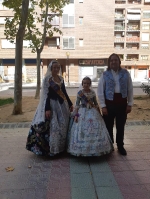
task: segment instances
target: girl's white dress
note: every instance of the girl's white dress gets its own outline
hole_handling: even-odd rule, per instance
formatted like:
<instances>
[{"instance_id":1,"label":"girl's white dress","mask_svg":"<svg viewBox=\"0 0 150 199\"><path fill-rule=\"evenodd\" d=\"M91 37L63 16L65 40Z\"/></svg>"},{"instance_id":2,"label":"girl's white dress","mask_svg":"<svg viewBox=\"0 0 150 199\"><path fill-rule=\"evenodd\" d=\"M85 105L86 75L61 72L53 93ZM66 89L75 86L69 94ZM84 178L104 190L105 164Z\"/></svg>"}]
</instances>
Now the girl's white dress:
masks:
<instances>
[{"instance_id":1,"label":"girl's white dress","mask_svg":"<svg viewBox=\"0 0 150 199\"><path fill-rule=\"evenodd\" d=\"M110 153L113 149L113 145L103 119L101 115L97 109L98 105L95 92L91 90L87 93L82 90L78 92L77 97L75 110L78 110L79 117L78 118L78 122L73 122L69 129L68 136L68 147L67 151L71 154L77 156L99 156ZM90 98L90 103L88 103L87 99L89 100ZM82 93L84 96L79 95ZM92 103L94 105L91 105L91 101Z\"/></svg>"}]
</instances>

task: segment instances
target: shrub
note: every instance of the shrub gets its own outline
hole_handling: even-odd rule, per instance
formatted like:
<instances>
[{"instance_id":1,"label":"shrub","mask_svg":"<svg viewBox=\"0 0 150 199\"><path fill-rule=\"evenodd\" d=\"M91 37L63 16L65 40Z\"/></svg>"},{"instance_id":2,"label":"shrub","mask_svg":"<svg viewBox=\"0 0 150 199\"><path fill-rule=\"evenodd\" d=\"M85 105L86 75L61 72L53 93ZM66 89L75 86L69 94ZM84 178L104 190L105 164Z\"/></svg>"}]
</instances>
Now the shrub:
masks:
<instances>
[{"instance_id":1,"label":"shrub","mask_svg":"<svg viewBox=\"0 0 150 199\"><path fill-rule=\"evenodd\" d=\"M147 93L145 94L149 95L150 98L150 85L145 85L147 84L142 83L141 87L144 93Z\"/></svg>"}]
</instances>

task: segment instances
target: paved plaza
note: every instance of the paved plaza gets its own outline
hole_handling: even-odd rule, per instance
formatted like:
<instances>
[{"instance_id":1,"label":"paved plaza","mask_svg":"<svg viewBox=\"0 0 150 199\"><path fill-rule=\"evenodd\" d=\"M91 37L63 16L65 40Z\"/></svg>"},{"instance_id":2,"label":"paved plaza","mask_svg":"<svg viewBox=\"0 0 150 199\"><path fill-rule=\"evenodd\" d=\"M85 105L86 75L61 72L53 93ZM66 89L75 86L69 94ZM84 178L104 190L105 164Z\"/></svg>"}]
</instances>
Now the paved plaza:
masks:
<instances>
[{"instance_id":1,"label":"paved plaza","mask_svg":"<svg viewBox=\"0 0 150 199\"><path fill-rule=\"evenodd\" d=\"M115 144L115 151L109 155L101 157L73 157L66 153L62 154L57 157L50 158L46 157L40 157L33 154L25 149L26 141L30 124L29 123L9 124L0 124L0 138L1 142L0 147L0 199L150 199L150 121L133 121L127 123L125 137L125 147L128 153L128 156L121 156L118 152ZM14 171L5 171L8 167Z\"/></svg>"}]
</instances>

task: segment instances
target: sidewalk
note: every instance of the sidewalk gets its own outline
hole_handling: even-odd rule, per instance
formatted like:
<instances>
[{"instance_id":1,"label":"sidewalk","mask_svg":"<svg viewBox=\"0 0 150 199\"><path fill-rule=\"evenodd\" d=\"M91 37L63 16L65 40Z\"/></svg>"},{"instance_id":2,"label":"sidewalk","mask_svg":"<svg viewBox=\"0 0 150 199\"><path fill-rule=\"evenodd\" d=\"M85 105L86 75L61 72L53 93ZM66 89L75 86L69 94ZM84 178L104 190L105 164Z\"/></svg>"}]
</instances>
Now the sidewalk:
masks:
<instances>
[{"instance_id":1,"label":"sidewalk","mask_svg":"<svg viewBox=\"0 0 150 199\"><path fill-rule=\"evenodd\" d=\"M0 91L10 89L14 89L14 83L0 83ZM140 80L142 81L133 80L133 87L137 88L141 88L140 87L142 83L149 85L150 85L150 81L148 84L148 80ZM36 83L23 83L22 86L23 89L35 89L36 87ZM71 88L69 87L78 88L80 85L80 83L72 82L68 84L66 81L65 86ZM97 88L98 84L98 82L92 82L92 87Z\"/></svg>"},{"instance_id":2,"label":"sidewalk","mask_svg":"<svg viewBox=\"0 0 150 199\"><path fill-rule=\"evenodd\" d=\"M121 156L118 152L115 145L115 151L111 154L106 156L89 158L83 157L78 158L71 156L68 154L64 154L58 157L50 158L39 157L26 150L25 146L30 123L8 124L0 124L0 141L1 139L0 150L0 199L150 199L150 121L146 122L141 121L127 122L125 136L125 147L128 153L128 156ZM6 172L5 167L14 167L13 171Z\"/></svg>"}]
</instances>

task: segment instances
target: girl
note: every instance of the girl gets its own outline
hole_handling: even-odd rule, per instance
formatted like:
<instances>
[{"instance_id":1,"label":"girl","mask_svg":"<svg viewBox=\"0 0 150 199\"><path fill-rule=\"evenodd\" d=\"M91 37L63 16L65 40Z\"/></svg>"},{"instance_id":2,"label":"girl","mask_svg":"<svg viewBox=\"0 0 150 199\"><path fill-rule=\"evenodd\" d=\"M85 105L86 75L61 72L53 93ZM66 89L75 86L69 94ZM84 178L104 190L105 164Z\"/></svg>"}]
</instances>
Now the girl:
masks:
<instances>
[{"instance_id":1,"label":"girl","mask_svg":"<svg viewBox=\"0 0 150 199\"><path fill-rule=\"evenodd\" d=\"M96 99L96 95L94 91L90 88L91 84L91 80L89 77L85 77L82 81L82 87L84 88L78 91L75 109L74 113L74 121L72 127L70 127L68 137L68 152L73 155L78 156L99 156L110 153L113 149L113 145L108 132L106 128L105 124L99 110L99 107Z\"/></svg>"}]
</instances>

